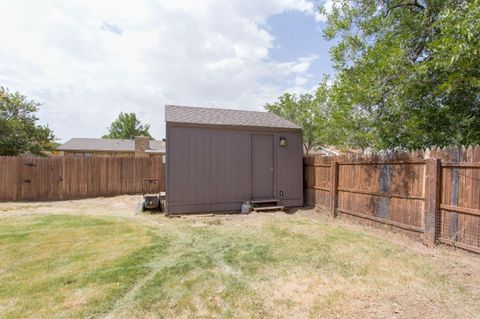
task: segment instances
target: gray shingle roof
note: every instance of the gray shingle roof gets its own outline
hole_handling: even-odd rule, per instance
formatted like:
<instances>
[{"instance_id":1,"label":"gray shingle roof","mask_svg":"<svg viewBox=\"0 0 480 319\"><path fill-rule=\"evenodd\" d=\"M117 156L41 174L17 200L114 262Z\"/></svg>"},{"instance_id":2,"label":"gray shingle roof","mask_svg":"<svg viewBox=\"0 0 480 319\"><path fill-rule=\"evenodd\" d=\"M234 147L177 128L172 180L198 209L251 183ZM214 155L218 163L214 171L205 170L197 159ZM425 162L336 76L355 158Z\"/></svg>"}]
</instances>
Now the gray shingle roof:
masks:
<instances>
[{"instance_id":1,"label":"gray shingle roof","mask_svg":"<svg viewBox=\"0 0 480 319\"><path fill-rule=\"evenodd\" d=\"M135 151L135 143L133 139L129 140L125 139L112 139L90 138L73 138L68 141L57 148L57 150L62 151L104 151L133 152ZM150 142L150 149L158 150L164 152L165 152L165 146L163 142L164 141L152 140Z\"/></svg>"},{"instance_id":2,"label":"gray shingle roof","mask_svg":"<svg viewBox=\"0 0 480 319\"><path fill-rule=\"evenodd\" d=\"M272 113L268 112L246 111L241 110L221 109L170 105L165 105L165 118L167 123L194 124L224 126L247 127L260 127L273 128L296 129L300 129L299 126Z\"/></svg>"}]
</instances>

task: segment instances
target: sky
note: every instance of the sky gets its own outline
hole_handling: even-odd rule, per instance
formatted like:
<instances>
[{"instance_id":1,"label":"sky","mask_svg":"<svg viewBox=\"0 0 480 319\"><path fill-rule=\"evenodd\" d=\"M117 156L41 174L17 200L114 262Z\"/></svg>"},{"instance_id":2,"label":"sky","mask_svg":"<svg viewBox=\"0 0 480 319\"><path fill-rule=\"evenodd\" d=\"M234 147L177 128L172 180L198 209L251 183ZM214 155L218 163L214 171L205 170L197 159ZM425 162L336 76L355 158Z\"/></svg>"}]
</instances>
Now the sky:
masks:
<instances>
[{"instance_id":1,"label":"sky","mask_svg":"<svg viewBox=\"0 0 480 319\"><path fill-rule=\"evenodd\" d=\"M324 75L332 72L328 51L332 43L323 40L321 29L325 26L324 17L318 13L318 6L323 5L322 0L139 0L132 1L65 0L0 0L0 86L19 92L41 104L38 114L40 124L48 124L60 141L64 142L73 137L101 137L120 112L135 112L142 123L150 124L152 136L159 139L165 137L164 104L170 104L252 110L263 110L264 104L273 102L284 92L301 93L312 92Z\"/></svg>"}]
</instances>

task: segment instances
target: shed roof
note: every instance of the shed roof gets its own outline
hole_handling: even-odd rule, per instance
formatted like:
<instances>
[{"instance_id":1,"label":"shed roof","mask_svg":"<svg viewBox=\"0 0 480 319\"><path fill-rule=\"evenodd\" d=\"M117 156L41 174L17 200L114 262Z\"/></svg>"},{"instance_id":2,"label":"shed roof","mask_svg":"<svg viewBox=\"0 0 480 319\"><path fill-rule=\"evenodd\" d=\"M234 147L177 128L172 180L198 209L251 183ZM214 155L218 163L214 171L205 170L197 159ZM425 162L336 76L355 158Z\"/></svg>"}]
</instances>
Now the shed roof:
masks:
<instances>
[{"instance_id":1,"label":"shed roof","mask_svg":"<svg viewBox=\"0 0 480 319\"><path fill-rule=\"evenodd\" d=\"M290 129L300 130L301 128L297 125L273 113L267 112L236 110L227 109L209 108L184 106L170 105L165 105L165 118L167 123L185 124L217 126L251 127L274 128Z\"/></svg>"},{"instance_id":2,"label":"shed roof","mask_svg":"<svg viewBox=\"0 0 480 319\"><path fill-rule=\"evenodd\" d=\"M119 152L135 152L135 141L132 139L112 139L90 138L73 138L68 141L57 148L57 150L62 151L96 151ZM150 140L150 149L158 150L165 153L165 145L163 141L155 140Z\"/></svg>"}]
</instances>

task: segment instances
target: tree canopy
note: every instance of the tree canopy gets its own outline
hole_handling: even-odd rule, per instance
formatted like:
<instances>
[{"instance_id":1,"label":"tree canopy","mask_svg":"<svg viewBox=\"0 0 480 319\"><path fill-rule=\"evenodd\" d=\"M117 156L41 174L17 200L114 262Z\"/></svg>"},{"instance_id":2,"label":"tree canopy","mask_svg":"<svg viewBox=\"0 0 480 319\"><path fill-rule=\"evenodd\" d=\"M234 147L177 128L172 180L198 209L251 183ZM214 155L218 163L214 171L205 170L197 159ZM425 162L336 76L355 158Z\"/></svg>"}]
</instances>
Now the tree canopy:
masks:
<instances>
[{"instance_id":1,"label":"tree canopy","mask_svg":"<svg viewBox=\"0 0 480 319\"><path fill-rule=\"evenodd\" d=\"M323 31L326 39L336 41L330 52L335 72L329 85L322 81L316 95L326 96L320 104L323 124L318 126L331 131L326 138L324 134L316 142L347 148L372 148L378 150L408 149L433 146L480 144L480 0L332 0L333 6L328 10L320 9L327 18L326 26Z\"/></svg>"},{"instance_id":2,"label":"tree canopy","mask_svg":"<svg viewBox=\"0 0 480 319\"><path fill-rule=\"evenodd\" d=\"M37 124L38 118L34 115L38 110L39 104L33 101L28 101L26 97L17 92L13 93L9 92L6 88L0 86L0 156L14 156L23 154L44 155L44 152L55 150L57 145L53 132L48 126L44 126Z\"/></svg>"},{"instance_id":3,"label":"tree canopy","mask_svg":"<svg viewBox=\"0 0 480 319\"><path fill-rule=\"evenodd\" d=\"M137 118L135 113L125 113L121 112L117 118L110 126L108 129L108 133L101 138L120 139L132 139L136 136L145 136L153 139L149 132L150 125L146 124L142 125L140 121Z\"/></svg>"},{"instance_id":4,"label":"tree canopy","mask_svg":"<svg viewBox=\"0 0 480 319\"><path fill-rule=\"evenodd\" d=\"M330 100L332 112L340 122L351 122L343 143L349 146L367 145L379 149L414 148L435 145L464 145L480 143L480 1L442 0L334 0L331 12L324 11L328 19L324 34L327 39L337 39L337 44L331 49L331 57L337 73L330 91Z\"/></svg>"},{"instance_id":5,"label":"tree canopy","mask_svg":"<svg viewBox=\"0 0 480 319\"><path fill-rule=\"evenodd\" d=\"M302 127L303 133L303 142L304 150L307 154L316 147L327 144L326 141L330 138L328 128L325 124L326 112L324 105L326 101L326 90L322 91L321 88L326 88L326 79L318 89L316 95L308 94L302 94L298 96L294 94L286 93L278 98L277 102L265 105L265 109L293 122Z\"/></svg>"}]
</instances>

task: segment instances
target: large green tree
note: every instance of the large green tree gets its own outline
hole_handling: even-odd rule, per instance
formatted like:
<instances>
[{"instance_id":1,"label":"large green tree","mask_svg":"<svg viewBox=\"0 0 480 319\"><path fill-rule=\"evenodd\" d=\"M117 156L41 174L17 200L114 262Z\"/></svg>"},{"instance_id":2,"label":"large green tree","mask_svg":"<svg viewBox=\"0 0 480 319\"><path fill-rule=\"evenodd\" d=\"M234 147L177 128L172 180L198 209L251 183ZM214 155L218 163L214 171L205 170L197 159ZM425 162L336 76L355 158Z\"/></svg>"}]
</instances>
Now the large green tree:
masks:
<instances>
[{"instance_id":1,"label":"large green tree","mask_svg":"<svg viewBox=\"0 0 480 319\"><path fill-rule=\"evenodd\" d=\"M150 125L146 124L142 125L140 121L137 118L135 113L125 113L121 112L117 118L110 126L108 129L108 133L101 138L118 139L132 139L136 136L145 136L153 139L149 132Z\"/></svg>"},{"instance_id":2,"label":"large green tree","mask_svg":"<svg viewBox=\"0 0 480 319\"><path fill-rule=\"evenodd\" d=\"M307 155L314 148L325 144L326 132L323 130L324 126L322 107L327 95L322 95L322 93L319 89L316 96L309 94L302 94L298 96L294 94L286 93L279 97L275 103L265 105L265 109L295 123L301 127L303 131L303 143L304 149Z\"/></svg>"},{"instance_id":3,"label":"large green tree","mask_svg":"<svg viewBox=\"0 0 480 319\"><path fill-rule=\"evenodd\" d=\"M51 129L47 126L37 125L38 118L34 115L38 110L39 103L29 100L18 92L12 93L4 87L0 87L0 156L13 156L25 154L42 155L48 151L53 151L56 147L55 137Z\"/></svg>"},{"instance_id":4,"label":"large green tree","mask_svg":"<svg viewBox=\"0 0 480 319\"><path fill-rule=\"evenodd\" d=\"M330 53L336 69L336 76L329 92L330 118L341 129L339 136L344 137L339 143L345 146L371 146L378 149L414 148L433 145L480 144L480 0L465 1L459 0L333 0L333 10L322 10L327 17L327 26L324 30L325 37L337 41Z\"/></svg>"}]
</instances>

